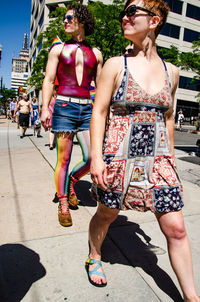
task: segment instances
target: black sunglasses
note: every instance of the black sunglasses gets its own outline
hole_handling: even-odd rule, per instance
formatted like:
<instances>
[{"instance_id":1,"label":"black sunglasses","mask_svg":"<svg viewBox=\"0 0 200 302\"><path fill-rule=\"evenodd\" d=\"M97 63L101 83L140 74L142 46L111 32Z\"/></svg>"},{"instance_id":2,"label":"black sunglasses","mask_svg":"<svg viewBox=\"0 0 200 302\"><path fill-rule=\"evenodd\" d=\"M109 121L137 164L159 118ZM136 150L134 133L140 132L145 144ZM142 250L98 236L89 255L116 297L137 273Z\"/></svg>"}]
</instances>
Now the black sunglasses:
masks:
<instances>
[{"instance_id":1,"label":"black sunglasses","mask_svg":"<svg viewBox=\"0 0 200 302\"><path fill-rule=\"evenodd\" d=\"M67 19L68 22L72 22L72 20L74 16L72 15L67 15L63 17L63 22Z\"/></svg>"},{"instance_id":2,"label":"black sunglasses","mask_svg":"<svg viewBox=\"0 0 200 302\"><path fill-rule=\"evenodd\" d=\"M121 12L120 11L119 20L121 23L123 18L126 14L127 17L131 17L135 15L136 11L137 9L138 11L138 9L148 13L148 15L153 16L155 16L155 13L152 12L147 9L144 8L139 6L133 5L130 6L125 10Z\"/></svg>"}]
</instances>

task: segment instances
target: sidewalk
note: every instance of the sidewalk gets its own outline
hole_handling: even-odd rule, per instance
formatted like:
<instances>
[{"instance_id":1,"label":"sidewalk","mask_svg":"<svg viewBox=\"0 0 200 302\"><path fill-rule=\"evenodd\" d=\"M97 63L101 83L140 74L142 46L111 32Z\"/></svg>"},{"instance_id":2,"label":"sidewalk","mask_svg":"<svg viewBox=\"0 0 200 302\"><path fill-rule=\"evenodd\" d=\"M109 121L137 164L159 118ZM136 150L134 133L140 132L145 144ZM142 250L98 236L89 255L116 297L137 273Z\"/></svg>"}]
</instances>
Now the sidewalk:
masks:
<instances>
[{"instance_id":1,"label":"sidewalk","mask_svg":"<svg viewBox=\"0 0 200 302\"><path fill-rule=\"evenodd\" d=\"M152 213L139 213L135 211L121 212L118 218L111 227L103 245L103 265L108 281L107 288L96 288L89 283L84 267L84 262L88 254L88 224L96 209L96 203L91 199L88 191L91 183L89 174L79 183L76 188L81 202L78 210L72 212L73 226L69 228L61 227L57 220L57 204L53 202L55 191L53 175L53 171L56 161L56 150L50 151L48 145L48 133L42 132L42 138L32 137L33 130L29 129L25 138L20 139L16 125L4 119L0 119L1 181L0 208L1 212L0 221L1 236L0 257L0 302L43 302L47 301L52 302L94 302L119 302L159 302L181 302L178 284L169 263L168 257L166 252L167 248L165 240ZM199 272L200 262L199 258L200 244L199 232L200 228L200 187L193 183L183 180L185 203L184 211L185 222L190 239L193 256L195 278L197 289L200 295L200 276ZM78 145L74 144L71 167L80 159L80 150ZM181 160L182 169L186 163ZM179 160L176 161L179 167Z\"/></svg>"}]
</instances>

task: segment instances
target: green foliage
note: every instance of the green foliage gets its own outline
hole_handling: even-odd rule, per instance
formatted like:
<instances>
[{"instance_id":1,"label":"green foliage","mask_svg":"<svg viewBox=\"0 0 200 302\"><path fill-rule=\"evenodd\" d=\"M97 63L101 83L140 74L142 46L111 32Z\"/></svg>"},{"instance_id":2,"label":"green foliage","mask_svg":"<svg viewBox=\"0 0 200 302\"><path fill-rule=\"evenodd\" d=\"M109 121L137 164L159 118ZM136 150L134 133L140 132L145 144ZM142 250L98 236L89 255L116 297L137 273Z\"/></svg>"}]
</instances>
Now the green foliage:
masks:
<instances>
[{"instance_id":1,"label":"green foliage","mask_svg":"<svg viewBox=\"0 0 200 302\"><path fill-rule=\"evenodd\" d=\"M42 46L40 51L38 55L37 56L32 68L31 77L29 77L26 84L32 87L35 86L36 89L40 90L42 87L43 80L45 75L46 65L48 58L49 49L53 41L57 35L58 35L61 40L64 41L66 40L66 37L63 24L63 16L64 16L66 12L66 8L61 7L57 7L55 11L54 11L48 16L53 19L51 19L48 26L44 32L37 36L37 47L42 41Z\"/></svg>"},{"instance_id":2,"label":"green foliage","mask_svg":"<svg viewBox=\"0 0 200 302\"><path fill-rule=\"evenodd\" d=\"M16 94L15 90L4 88L1 90L0 104L4 107L5 111L6 109L6 103L10 100L8 99L13 99L11 98L16 97Z\"/></svg>"},{"instance_id":3,"label":"green foliage","mask_svg":"<svg viewBox=\"0 0 200 302\"><path fill-rule=\"evenodd\" d=\"M124 5L122 1L115 1L115 4L110 5L106 5L99 1L95 2L91 2L88 6L91 11L95 17L96 23L95 31L93 35L87 37L87 41L92 45L100 49L103 55L104 61L113 56L121 55L123 51L129 42L122 36L121 25L118 19L120 11L122 10Z\"/></svg>"},{"instance_id":4,"label":"green foliage","mask_svg":"<svg viewBox=\"0 0 200 302\"><path fill-rule=\"evenodd\" d=\"M190 70L196 73L191 82L191 84L195 81L200 81L200 40L196 41L193 41L192 46L192 51L184 53L179 51L178 48L172 45L169 49L163 48L159 48L159 52L164 59L181 68L182 69L186 70ZM200 93L198 93L196 97L197 101L200 102Z\"/></svg>"},{"instance_id":5,"label":"green foliage","mask_svg":"<svg viewBox=\"0 0 200 302\"><path fill-rule=\"evenodd\" d=\"M119 13L123 8L124 4L124 0L115 0L113 5L106 5L99 1L89 1L88 6L95 18L96 24L95 30L93 35L86 37L87 42L91 45L100 49L103 55L104 61L113 56L120 55L129 43L122 35L121 26L118 20ZM37 47L42 41L42 46L40 51L36 58L32 68L31 78L30 76L26 83L30 86L35 86L36 89L40 90L42 87L48 56L49 49L55 37L58 35L61 40L64 41L68 40L70 37L65 34L63 23L63 17L68 9L61 7L57 7L55 11L50 14L50 17L53 17L49 25L44 32L37 36Z\"/></svg>"}]
</instances>

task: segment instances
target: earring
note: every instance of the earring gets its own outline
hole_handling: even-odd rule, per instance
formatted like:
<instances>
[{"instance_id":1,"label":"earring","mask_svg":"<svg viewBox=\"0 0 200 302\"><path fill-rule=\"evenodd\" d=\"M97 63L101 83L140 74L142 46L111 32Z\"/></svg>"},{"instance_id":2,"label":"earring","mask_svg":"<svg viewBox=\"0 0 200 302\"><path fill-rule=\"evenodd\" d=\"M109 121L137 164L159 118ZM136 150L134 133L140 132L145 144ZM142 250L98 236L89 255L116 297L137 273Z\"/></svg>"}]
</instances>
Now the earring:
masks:
<instances>
[{"instance_id":1,"label":"earring","mask_svg":"<svg viewBox=\"0 0 200 302\"><path fill-rule=\"evenodd\" d=\"M151 37L151 31L149 31L147 35L150 39Z\"/></svg>"}]
</instances>

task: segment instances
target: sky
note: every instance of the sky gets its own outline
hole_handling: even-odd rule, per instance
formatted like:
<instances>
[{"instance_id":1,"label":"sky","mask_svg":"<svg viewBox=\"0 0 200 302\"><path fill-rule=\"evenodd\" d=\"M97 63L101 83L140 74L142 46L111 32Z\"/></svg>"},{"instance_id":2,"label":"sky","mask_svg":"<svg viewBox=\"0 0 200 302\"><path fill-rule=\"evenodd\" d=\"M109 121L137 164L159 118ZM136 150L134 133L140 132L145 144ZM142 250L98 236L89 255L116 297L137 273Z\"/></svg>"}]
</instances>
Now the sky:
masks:
<instances>
[{"instance_id":1,"label":"sky","mask_svg":"<svg viewBox=\"0 0 200 302\"><path fill-rule=\"evenodd\" d=\"M0 66L0 77L3 77L3 83L5 87L10 89L11 83L12 61L12 57L19 57L19 53L23 45L24 33L28 33L29 38L30 30L31 6L31 0L0 0L0 43L2 47L2 56Z\"/></svg>"}]
</instances>

